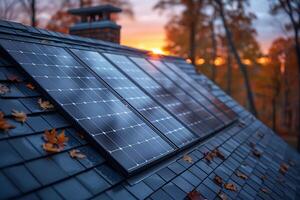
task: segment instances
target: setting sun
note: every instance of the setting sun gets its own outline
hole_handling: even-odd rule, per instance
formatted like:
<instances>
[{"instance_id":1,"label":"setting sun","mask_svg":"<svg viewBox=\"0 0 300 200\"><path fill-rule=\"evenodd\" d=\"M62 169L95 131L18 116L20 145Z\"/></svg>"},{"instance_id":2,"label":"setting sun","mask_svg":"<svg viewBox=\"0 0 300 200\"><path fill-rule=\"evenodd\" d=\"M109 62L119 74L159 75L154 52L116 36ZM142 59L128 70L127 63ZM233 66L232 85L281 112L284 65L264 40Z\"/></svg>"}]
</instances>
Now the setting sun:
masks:
<instances>
[{"instance_id":1,"label":"setting sun","mask_svg":"<svg viewBox=\"0 0 300 200\"><path fill-rule=\"evenodd\" d=\"M154 48L151 50L153 54L158 54L163 55L161 54L166 54L162 49L158 48Z\"/></svg>"}]
</instances>

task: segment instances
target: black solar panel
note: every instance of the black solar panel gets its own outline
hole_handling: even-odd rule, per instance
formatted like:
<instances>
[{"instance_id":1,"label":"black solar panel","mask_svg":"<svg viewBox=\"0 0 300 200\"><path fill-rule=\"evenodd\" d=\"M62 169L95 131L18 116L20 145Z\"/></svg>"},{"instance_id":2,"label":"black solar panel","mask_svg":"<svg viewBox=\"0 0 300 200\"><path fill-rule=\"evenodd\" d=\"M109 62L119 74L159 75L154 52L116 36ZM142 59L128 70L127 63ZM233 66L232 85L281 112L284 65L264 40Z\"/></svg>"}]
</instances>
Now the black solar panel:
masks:
<instances>
[{"instance_id":1,"label":"black solar panel","mask_svg":"<svg viewBox=\"0 0 300 200\"><path fill-rule=\"evenodd\" d=\"M80 50L73 49L72 51L79 58L88 66L102 79L111 87L121 96L135 108L148 120L163 134L173 142L177 147L182 147L198 139L196 135L191 132L180 123L171 115L167 112L151 98L147 95L139 88L129 79L123 74L114 66L107 61L103 56L96 52Z\"/></svg>"},{"instance_id":2,"label":"black solar panel","mask_svg":"<svg viewBox=\"0 0 300 200\"><path fill-rule=\"evenodd\" d=\"M183 102L179 101L172 93L178 90L178 88L173 86L175 85L173 84L169 86L173 88L170 90L166 90L130 60L126 57L121 55L117 55L105 53L104 55L123 71L125 73L138 85L144 90L151 96L172 113L201 137L205 136L219 128L223 126L221 121L220 121L205 110L202 106L198 105L192 109ZM142 60L146 61L147 60L141 59Z\"/></svg>"},{"instance_id":3,"label":"black solar panel","mask_svg":"<svg viewBox=\"0 0 300 200\"><path fill-rule=\"evenodd\" d=\"M209 101L198 91L192 87L175 73L167 67L164 63L159 60L149 59L149 60L157 70L156 70L154 74L152 71L152 74L160 79L164 79L168 78L173 81L172 82L183 90L193 99L197 102L202 105L224 122L225 124L229 124L233 121L228 117L220 110L213 104Z\"/></svg>"},{"instance_id":4,"label":"black solar panel","mask_svg":"<svg viewBox=\"0 0 300 200\"><path fill-rule=\"evenodd\" d=\"M171 69L180 77L187 82L190 86L191 87L195 89L199 92L205 97L207 98L215 105L221 110L228 115L230 119L234 119L237 117L236 113L217 98L214 96L209 92L202 86L184 72L176 65L173 63L169 62L165 62L166 65ZM187 63L185 64L181 64L184 65L188 65ZM177 78L175 77L174 77L175 79Z\"/></svg>"},{"instance_id":5,"label":"black solar panel","mask_svg":"<svg viewBox=\"0 0 300 200\"><path fill-rule=\"evenodd\" d=\"M91 72L81 65L63 48L38 44L18 42L14 41L0 40L0 43L7 51L21 66L48 94L57 104L61 108L88 133L90 137L101 146L101 149L105 151L107 156L111 156L128 174L174 151L173 147L151 128L133 112L119 99L98 80Z\"/></svg>"}]
</instances>

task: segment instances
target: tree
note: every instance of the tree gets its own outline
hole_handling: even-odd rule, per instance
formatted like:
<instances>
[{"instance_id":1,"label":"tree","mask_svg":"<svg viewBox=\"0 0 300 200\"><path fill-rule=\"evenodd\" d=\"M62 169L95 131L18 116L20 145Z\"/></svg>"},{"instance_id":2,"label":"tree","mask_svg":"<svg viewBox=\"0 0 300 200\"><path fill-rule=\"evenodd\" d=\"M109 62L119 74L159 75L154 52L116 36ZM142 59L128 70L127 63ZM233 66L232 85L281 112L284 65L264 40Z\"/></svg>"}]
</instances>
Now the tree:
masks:
<instances>
[{"instance_id":1,"label":"tree","mask_svg":"<svg viewBox=\"0 0 300 200\"><path fill-rule=\"evenodd\" d=\"M290 22L290 23L286 24L286 29L290 31L293 30L294 35L295 49L297 57L298 65L298 94L300 97L300 42L299 38L300 26L300 1L284 0L278 0L277 2L272 5L271 12L273 14L277 14L281 12L285 13L289 18ZM298 136L298 143L297 148L300 153L300 99L299 97L298 114L298 121L299 119L298 126L299 131Z\"/></svg>"},{"instance_id":2,"label":"tree","mask_svg":"<svg viewBox=\"0 0 300 200\"><path fill-rule=\"evenodd\" d=\"M240 56L234 43L232 34L229 28L225 14L225 10L223 1L221 0L215 0L216 6L217 11L218 11L223 24L228 44L235 59L241 71L244 78L244 82L248 99L250 111L255 117L257 113L255 106L253 94L249 78L247 69L245 65L244 65ZM242 3L241 1L237 1L238 7L237 5L238 10L236 11L240 12L244 12Z\"/></svg>"}]
</instances>

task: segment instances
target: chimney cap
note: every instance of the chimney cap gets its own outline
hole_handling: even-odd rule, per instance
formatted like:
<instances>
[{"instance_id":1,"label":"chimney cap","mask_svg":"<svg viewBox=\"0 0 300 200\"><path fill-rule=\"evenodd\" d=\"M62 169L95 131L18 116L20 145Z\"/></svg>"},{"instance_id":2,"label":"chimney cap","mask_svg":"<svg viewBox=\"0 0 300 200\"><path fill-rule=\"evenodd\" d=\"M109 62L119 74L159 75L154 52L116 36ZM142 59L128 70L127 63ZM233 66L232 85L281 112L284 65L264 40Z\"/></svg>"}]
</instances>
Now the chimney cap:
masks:
<instances>
[{"instance_id":1,"label":"chimney cap","mask_svg":"<svg viewBox=\"0 0 300 200\"><path fill-rule=\"evenodd\" d=\"M82 16L95 15L103 13L117 13L122 12L122 9L119 8L111 5L109 4L104 4L106 5L102 5L91 7L85 7L81 8L71 9L68 11L70 14Z\"/></svg>"}]
</instances>

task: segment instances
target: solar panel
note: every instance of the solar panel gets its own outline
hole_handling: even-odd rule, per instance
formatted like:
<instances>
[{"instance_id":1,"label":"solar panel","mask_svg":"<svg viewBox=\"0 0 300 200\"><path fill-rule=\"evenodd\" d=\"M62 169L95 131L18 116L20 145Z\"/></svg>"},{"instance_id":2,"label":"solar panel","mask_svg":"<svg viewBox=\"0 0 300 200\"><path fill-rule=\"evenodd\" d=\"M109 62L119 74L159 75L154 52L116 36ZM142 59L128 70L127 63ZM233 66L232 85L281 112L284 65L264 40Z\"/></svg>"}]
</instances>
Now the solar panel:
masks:
<instances>
[{"instance_id":1,"label":"solar panel","mask_svg":"<svg viewBox=\"0 0 300 200\"><path fill-rule=\"evenodd\" d=\"M160 77L160 79L165 79L167 78L173 81L174 84L181 88L193 99L197 102L202 105L224 122L225 124L229 124L233 121L228 117L220 110L213 104L204 97L200 92L196 90L188 84L181 78L171 70L163 63L159 60L149 59L149 60L157 70L155 75L156 77Z\"/></svg>"},{"instance_id":2,"label":"solar panel","mask_svg":"<svg viewBox=\"0 0 300 200\"><path fill-rule=\"evenodd\" d=\"M222 126L222 122L217 119L217 118L206 112L204 108L198 105L192 109L182 102L177 99L170 91L166 90L159 84L148 75L141 69L125 56L105 53L104 55L129 77L146 92L172 113L201 137L205 136L211 133ZM172 91L177 91L179 87L174 87L174 84L172 84Z\"/></svg>"},{"instance_id":3,"label":"solar panel","mask_svg":"<svg viewBox=\"0 0 300 200\"><path fill-rule=\"evenodd\" d=\"M198 137L187 129L163 108L151 98L147 95L139 88L129 79L123 74L114 66L107 61L103 56L96 52L82 50L72 49L72 52L89 67L114 90L135 108L148 120L163 134L168 138L178 147L182 147L198 139Z\"/></svg>"},{"instance_id":4,"label":"solar panel","mask_svg":"<svg viewBox=\"0 0 300 200\"><path fill-rule=\"evenodd\" d=\"M82 128L93 141L97 143L100 148L107 156L111 156L117 165L122 167L122 171L130 173L140 169L146 165L158 160L175 150L172 144L165 140L146 123L134 112L130 109L128 105L119 99L100 81L88 70L79 63L63 48L38 44L18 42L16 41L0 40L0 43L6 50L35 81L46 91L50 98L56 102L58 107L64 110L73 121Z\"/></svg>"},{"instance_id":5,"label":"solar panel","mask_svg":"<svg viewBox=\"0 0 300 200\"><path fill-rule=\"evenodd\" d=\"M217 98L209 92L202 86L180 69L175 63L165 62L166 65L171 69L179 76L188 83L191 87L195 89L199 92L205 97L207 98L215 105L221 110L228 115L230 119L234 119L237 117L236 113ZM186 65L188 65L187 63Z\"/></svg>"}]
</instances>

